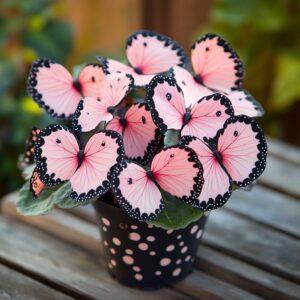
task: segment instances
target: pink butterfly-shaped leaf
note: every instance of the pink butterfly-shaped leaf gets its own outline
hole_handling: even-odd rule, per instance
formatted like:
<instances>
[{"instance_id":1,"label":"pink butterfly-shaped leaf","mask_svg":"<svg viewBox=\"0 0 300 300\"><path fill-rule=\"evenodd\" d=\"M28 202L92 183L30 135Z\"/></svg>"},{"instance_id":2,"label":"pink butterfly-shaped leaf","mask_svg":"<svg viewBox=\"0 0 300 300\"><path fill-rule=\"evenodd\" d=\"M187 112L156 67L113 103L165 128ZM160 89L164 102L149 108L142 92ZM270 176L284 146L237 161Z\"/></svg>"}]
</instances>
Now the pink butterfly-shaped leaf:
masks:
<instances>
[{"instance_id":1,"label":"pink butterfly-shaped leaf","mask_svg":"<svg viewBox=\"0 0 300 300\"><path fill-rule=\"evenodd\" d=\"M124 159L124 152L122 140L119 134L113 131L101 131L92 136L88 141L84 149L81 149L73 133L68 129L60 125L49 125L40 132L38 139L35 145L35 157L38 175L41 181L50 187L64 182L70 180L72 188L71 198L77 201L86 200L99 196L108 191L109 187L109 177L115 165Z\"/></svg>"},{"instance_id":2,"label":"pink butterfly-shaped leaf","mask_svg":"<svg viewBox=\"0 0 300 300\"><path fill-rule=\"evenodd\" d=\"M80 101L76 111L73 117L72 123L73 127L76 131L81 131L86 132L95 129L98 124L103 121L109 122L113 117L113 113L115 109L125 97L131 90L133 86L133 79L131 75L125 74L120 74L117 73L108 75L102 80L101 84L98 88L98 94L97 98L93 97L86 97Z\"/></svg>"},{"instance_id":3,"label":"pink butterfly-shaped leaf","mask_svg":"<svg viewBox=\"0 0 300 300\"><path fill-rule=\"evenodd\" d=\"M202 191L199 197L192 205L203 210L209 210L217 208L225 204L232 192L232 183L240 187L245 187L253 183L263 172L266 166L267 146L263 132L254 120L244 115L228 118L223 128L219 130L215 138L210 140L206 143L196 137L186 136L182 137L181 143L190 147L196 152L204 170L204 183Z\"/></svg>"},{"instance_id":4,"label":"pink butterfly-shaped leaf","mask_svg":"<svg viewBox=\"0 0 300 300\"><path fill-rule=\"evenodd\" d=\"M152 119L151 114L146 104L133 104L128 110L122 118L117 116L108 124L106 128L117 131L122 135L124 143L125 151L126 156L130 159L142 164L147 164L150 160L155 152L158 150L162 136L159 130L154 123Z\"/></svg>"},{"instance_id":5,"label":"pink butterfly-shaped leaf","mask_svg":"<svg viewBox=\"0 0 300 300\"><path fill-rule=\"evenodd\" d=\"M112 188L116 196L121 207L132 217L139 220L153 220L160 214L163 208L161 189L182 200L188 203L193 203L199 196L203 184L202 167L198 160L197 156L193 150L182 146L163 148L159 153L155 155L151 164L149 172L142 167L132 162L127 162L117 167L112 175Z\"/></svg>"},{"instance_id":6,"label":"pink butterfly-shaped leaf","mask_svg":"<svg viewBox=\"0 0 300 300\"><path fill-rule=\"evenodd\" d=\"M175 65L183 66L187 59L182 47L174 41L168 37L144 30L133 33L128 39L126 49L126 54L128 62L130 66L111 59L100 58L103 69L107 73L122 72L130 74L134 77L135 86L144 86L148 84L154 76L156 74L166 72Z\"/></svg>"},{"instance_id":7,"label":"pink butterfly-shaped leaf","mask_svg":"<svg viewBox=\"0 0 300 300\"><path fill-rule=\"evenodd\" d=\"M82 96L91 96L97 98L99 86L105 75L100 65L96 64L84 67L75 81L69 72L61 65L49 59L39 59L33 63L28 79L27 87L28 93L35 101L51 115L54 117L67 118L71 117L74 113Z\"/></svg>"},{"instance_id":8,"label":"pink butterfly-shaped leaf","mask_svg":"<svg viewBox=\"0 0 300 300\"><path fill-rule=\"evenodd\" d=\"M226 96L216 93L202 98L192 105L187 106L184 94L173 78L161 75L157 75L151 82L148 88L147 100L152 114L153 120L163 133L170 129L181 130L181 135L192 135L202 139L205 137L208 138L214 137L216 133L223 125L228 118L233 115L233 111L230 100Z\"/></svg>"},{"instance_id":9,"label":"pink butterfly-shaped leaf","mask_svg":"<svg viewBox=\"0 0 300 300\"><path fill-rule=\"evenodd\" d=\"M193 105L203 97L213 94L214 92L198 82L195 79L190 72L183 68L178 66L172 67L172 75L182 90L185 98L187 105ZM228 97L232 104L236 116L237 115L242 114L246 115L250 117L259 117L263 115L264 111L261 105L255 100L253 98L250 93L242 89L237 89L228 93L221 92Z\"/></svg>"}]
</instances>

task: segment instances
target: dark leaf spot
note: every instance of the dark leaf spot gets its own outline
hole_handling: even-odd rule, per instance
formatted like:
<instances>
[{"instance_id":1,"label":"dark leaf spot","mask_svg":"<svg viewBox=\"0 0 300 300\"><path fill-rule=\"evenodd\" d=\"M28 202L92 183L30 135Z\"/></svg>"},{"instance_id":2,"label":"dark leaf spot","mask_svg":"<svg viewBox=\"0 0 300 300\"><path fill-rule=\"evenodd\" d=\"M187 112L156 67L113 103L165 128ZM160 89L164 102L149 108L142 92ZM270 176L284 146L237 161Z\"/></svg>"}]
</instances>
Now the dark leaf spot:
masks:
<instances>
[{"instance_id":1,"label":"dark leaf spot","mask_svg":"<svg viewBox=\"0 0 300 300\"><path fill-rule=\"evenodd\" d=\"M238 135L238 131L236 129L234 132L234 136L237 137Z\"/></svg>"},{"instance_id":2,"label":"dark leaf spot","mask_svg":"<svg viewBox=\"0 0 300 300\"><path fill-rule=\"evenodd\" d=\"M171 101L170 100L172 99L172 95L169 93L167 93L166 96L167 100Z\"/></svg>"},{"instance_id":3,"label":"dark leaf spot","mask_svg":"<svg viewBox=\"0 0 300 300\"><path fill-rule=\"evenodd\" d=\"M145 124L146 124L146 119L143 115L142 117L142 123Z\"/></svg>"},{"instance_id":4,"label":"dark leaf spot","mask_svg":"<svg viewBox=\"0 0 300 300\"><path fill-rule=\"evenodd\" d=\"M220 112L222 111L217 111L216 114L217 117L220 117L222 113Z\"/></svg>"},{"instance_id":5,"label":"dark leaf spot","mask_svg":"<svg viewBox=\"0 0 300 300\"><path fill-rule=\"evenodd\" d=\"M57 144L60 144L61 142L61 140L57 138L56 141Z\"/></svg>"},{"instance_id":6,"label":"dark leaf spot","mask_svg":"<svg viewBox=\"0 0 300 300\"><path fill-rule=\"evenodd\" d=\"M128 184L132 184L132 178L128 178L127 181Z\"/></svg>"},{"instance_id":7,"label":"dark leaf spot","mask_svg":"<svg viewBox=\"0 0 300 300\"><path fill-rule=\"evenodd\" d=\"M91 78L92 82L95 82L95 77L93 75Z\"/></svg>"}]
</instances>

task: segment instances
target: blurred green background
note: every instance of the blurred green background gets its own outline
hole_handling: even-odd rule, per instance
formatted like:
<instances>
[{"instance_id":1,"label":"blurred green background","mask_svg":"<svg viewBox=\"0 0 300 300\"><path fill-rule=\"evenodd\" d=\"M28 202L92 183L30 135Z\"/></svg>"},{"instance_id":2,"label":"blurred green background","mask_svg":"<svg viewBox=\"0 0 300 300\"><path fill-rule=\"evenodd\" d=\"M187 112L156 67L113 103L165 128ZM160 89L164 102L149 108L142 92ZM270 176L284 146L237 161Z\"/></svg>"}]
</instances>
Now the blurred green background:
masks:
<instances>
[{"instance_id":1,"label":"blurred green background","mask_svg":"<svg viewBox=\"0 0 300 300\"><path fill-rule=\"evenodd\" d=\"M43 0L1 0L0 5L0 137L0 196L20 186L21 180L17 166L18 155L23 151L25 140L32 125L43 126L53 121L26 95L26 80L31 63L38 57L48 57L66 65L71 71L73 65L93 61L95 54L103 53L112 56L123 56L124 45L127 37L133 31L143 28L166 34L179 41L189 53L190 47L197 37L207 32L218 33L231 43L242 59L245 65L246 75L244 87L250 91L266 108L266 116L259 121L268 134L300 146L299 119L300 107L300 1L294 0L173 0L89 0L66 1Z\"/></svg>"}]
</instances>

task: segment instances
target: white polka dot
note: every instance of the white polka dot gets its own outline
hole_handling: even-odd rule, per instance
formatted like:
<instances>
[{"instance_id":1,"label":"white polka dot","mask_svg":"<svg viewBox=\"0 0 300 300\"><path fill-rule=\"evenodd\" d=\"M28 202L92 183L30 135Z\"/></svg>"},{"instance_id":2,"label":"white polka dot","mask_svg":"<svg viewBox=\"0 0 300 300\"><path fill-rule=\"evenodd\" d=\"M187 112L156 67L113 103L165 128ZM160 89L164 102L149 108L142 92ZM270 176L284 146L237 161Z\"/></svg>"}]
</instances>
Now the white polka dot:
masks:
<instances>
[{"instance_id":1,"label":"white polka dot","mask_svg":"<svg viewBox=\"0 0 300 300\"><path fill-rule=\"evenodd\" d=\"M115 260L113 259L111 259L110 262L113 266L116 266L117 264Z\"/></svg>"},{"instance_id":2,"label":"white polka dot","mask_svg":"<svg viewBox=\"0 0 300 300\"><path fill-rule=\"evenodd\" d=\"M150 228L150 229L154 227L154 225L150 224L148 224L148 228Z\"/></svg>"},{"instance_id":3,"label":"white polka dot","mask_svg":"<svg viewBox=\"0 0 300 300\"><path fill-rule=\"evenodd\" d=\"M120 246L121 245L121 241L117 238L115 236L112 240L113 242L116 246Z\"/></svg>"},{"instance_id":4,"label":"white polka dot","mask_svg":"<svg viewBox=\"0 0 300 300\"><path fill-rule=\"evenodd\" d=\"M201 236L203 231L200 229L199 230L197 233L196 237L198 240Z\"/></svg>"},{"instance_id":5,"label":"white polka dot","mask_svg":"<svg viewBox=\"0 0 300 300\"><path fill-rule=\"evenodd\" d=\"M177 239L181 239L182 237L182 235L178 235L177 238Z\"/></svg>"},{"instance_id":6,"label":"white polka dot","mask_svg":"<svg viewBox=\"0 0 300 300\"><path fill-rule=\"evenodd\" d=\"M167 232L165 233L169 234L173 233L173 230L167 230Z\"/></svg>"},{"instance_id":7,"label":"white polka dot","mask_svg":"<svg viewBox=\"0 0 300 300\"><path fill-rule=\"evenodd\" d=\"M125 252L126 254L131 255L133 254L133 251L130 249L126 249Z\"/></svg>"},{"instance_id":8,"label":"white polka dot","mask_svg":"<svg viewBox=\"0 0 300 300\"><path fill-rule=\"evenodd\" d=\"M155 274L157 276L159 276L163 273L160 271L156 271Z\"/></svg>"},{"instance_id":9,"label":"white polka dot","mask_svg":"<svg viewBox=\"0 0 300 300\"><path fill-rule=\"evenodd\" d=\"M152 242L156 241L155 240L155 237L153 236L148 236L147 239L147 241Z\"/></svg>"},{"instance_id":10,"label":"white polka dot","mask_svg":"<svg viewBox=\"0 0 300 300\"><path fill-rule=\"evenodd\" d=\"M184 244L184 242L182 240L179 244L179 246L183 246Z\"/></svg>"},{"instance_id":11,"label":"white polka dot","mask_svg":"<svg viewBox=\"0 0 300 300\"><path fill-rule=\"evenodd\" d=\"M107 219L103 217L101 218L103 219L101 219L104 225L109 226L110 226L110 221Z\"/></svg>"},{"instance_id":12,"label":"white polka dot","mask_svg":"<svg viewBox=\"0 0 300 300\"><path fill-rule=\"evenodd\" d=\"M182 252L183 254L187 252L188 248L186 245L185 248L184 246L181 250L181 254Z\"/></svg>"},{"instance_id":13,"label":"white polka dot","mask_svg":"<svg viewBox=\"0 0 300 300\"><path fill-rule=\"evenodd\" d=\"M134 275L136 280L140 281L141 279L142 281L143 277L141 274L138 273Z\"/></svg>"},{"instance_id":14,"label":"white polka dot","mask_svg":"<svg viewBox=\"0 0 300 300\"><path fill-rule=\"evenodd\" d=\"M126 264L131 265L134 263L134 259L132 257L125 255L127 256L123 256L123 260Z\"/></svg>"},{"instance_id":15,"label":"white polka dot","mask_svg":"<svg viewBox=\"0 0 300 300\"><path fill-rule=\"evenodd\" d=\"M187 257L186 255L185 262L188 262L191 258L191 256L189 254Z\"/></svg>"},{"instance_id":16,"label":"white polka dot","mask_svg":"<svg viewBox=\"0 0 300 300\"><path fill-rule=\"evenodd\" d=\"M166 248L166 251L169 252L173 251L175 248L175 246L171 244L172 245L168 245Z\"/></svg>"},{"instance_id":17,"label":"white polka dot","mask_svg":"<svg viewBox=\"0 0 300 300\"><path fill-rule=\"evenodd\" d=\"M111 248L110 247L110 251L112 254L116 254L116 253L115 249Z\"/></svg>"},{"instance_id":18,"label":"white polka dot","mask_svg":"<svg viewBox=\"0 0 300 300\"><path fill-rule=\"evenodd\" d=\"M138 233L133 232L129 234L129 239L135 241L139 241L141 237L140 236Z\"/></svg>"},{"instance_id":19,"label":"white polka dot","mask_svg":"<svg viewBox=\"0 0 300 300\"><path fill-rule=\"evenodd\" d=\"M109 270L110 269L114 268L113 267L111 263L108 263Z\"/></svg>"},{"instance_id":20,"label":"white polka dot","mask_svg":"<svg viewBox=\"0 0 300 300\"><path fill-rule=\"evenodd\" d=\"M134 230L138 229L138 226L134 225L129 226L132 227L130 228Z\"/></svg>"},{"instance_id":21,"label":"white polka dot","mask_svg":"<svg viewBox=\"0 0 300 300\"><path fill-rule=\"evenodd\" d=\"M148 244L144 243L140 243L138 246L139 249L143 251L149 250L147 249L149 248Z\"/></svg>"},{"instance_id":22,"label":"white polka dot","mask_svg":"<svg viewBox=\"0 0 300 300\"><path fill-rule=\"evenodd\" d=\"M173 273L173 276L178 276L181 272L181 268L177 268L173 271L172 275Z\"/></svg>"},{"instance_id":23,"label":"white polka dot","mask_svg":"<svg viewBox=\"0 0 300 300\"><path fill-rule=\"evenodd\" d=\"M153 256L157 255L156 254L156 252L154 251L150 251L150 255Z\"/></svg>"},{"instance_id":24,"label":"white polka dot","mask_svg":"<svg viewBox=\"0 0 300 300\"><path fill-rule=\"evenodd\" d=\"M141 270L141 268L137 266L133 266L133 270L136 272L140 272Z\"/></svg>"},{"instance_id":25,"label":"white polka dot","mask_svg":"<svg viewBox=\"0 0 300 300\"><path fill-rule=\"evenodd\" d=\"M198 229L198 225L194 225L191 229L190 233L192 234L196 233L196 232Z\"/></svg>"},{"instance_id":26,"label":"white polka dot","mask_svg":"<svg viewBox=\"0 0 300 300\"><path fill-rule=\"evenodd\" d=\"M107 232L107 227L103 226L102 228L104 232Z\"/></svg>"},{"instance_id":27,"label":"white polka dot","mask_svg":"<svg viewBox=\"0 0 300 300\"><path fill-rule=\"evenodd\" d=\"M160 265L162 266L166 266L170 264L171 263L171 259L167 258L164 258L160 260Z\"/></svg>"},{"instance_id":28,"label":"white polka dot","mask_svg":"<svg viewBox=\"0 0 300 300\"><path fill-rule=\"evenodd\" d=\"M180 259L178 259L176 262L177 266L178 265L183 261Z\"/></svg>"},{"instance_id":29,"label":"white polka dot","mask_svg":"<svg viewBox=\"0 0 300 300\"><path fill-rule=\"evenodd\" d=\"M104 241L104 245L107 246L108 246L108 245L107 241Z\"/></svg>"}]
</instances>

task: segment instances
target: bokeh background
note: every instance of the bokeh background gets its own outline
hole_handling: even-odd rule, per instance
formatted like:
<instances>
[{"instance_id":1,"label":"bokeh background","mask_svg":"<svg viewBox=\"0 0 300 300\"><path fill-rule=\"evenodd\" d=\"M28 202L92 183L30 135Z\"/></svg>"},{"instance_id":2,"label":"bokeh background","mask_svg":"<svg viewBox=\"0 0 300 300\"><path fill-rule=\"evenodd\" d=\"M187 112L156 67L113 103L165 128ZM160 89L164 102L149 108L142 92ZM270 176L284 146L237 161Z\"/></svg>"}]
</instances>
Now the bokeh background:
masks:
<instances>
[{"instance_id":1,"label":"bokeh background","mask_svg":"<svg viewBox=\"0 0 300 300\"><path fill-rule=\"evenodd\" d=\"M124 46L128 35L141 28L151 30L168 35L182 44L187 53L196 38L207 32L215 32L231 43L244 62L246 73L244 86L265 106L266 116L258 121L265 130L267 134L300 146L300 1L294 0L120 0L0 0L0 196L20 186L21 180L17 166L18 155L23 151L25 140L32 125L42 126L51 123L51 119L44 114L26 94L26 80L31 63L39 57L47 57L64 64L71 71L75 65L95 61L96 54L117 58L124 58Z\"/></svg>"}]
</instances>

